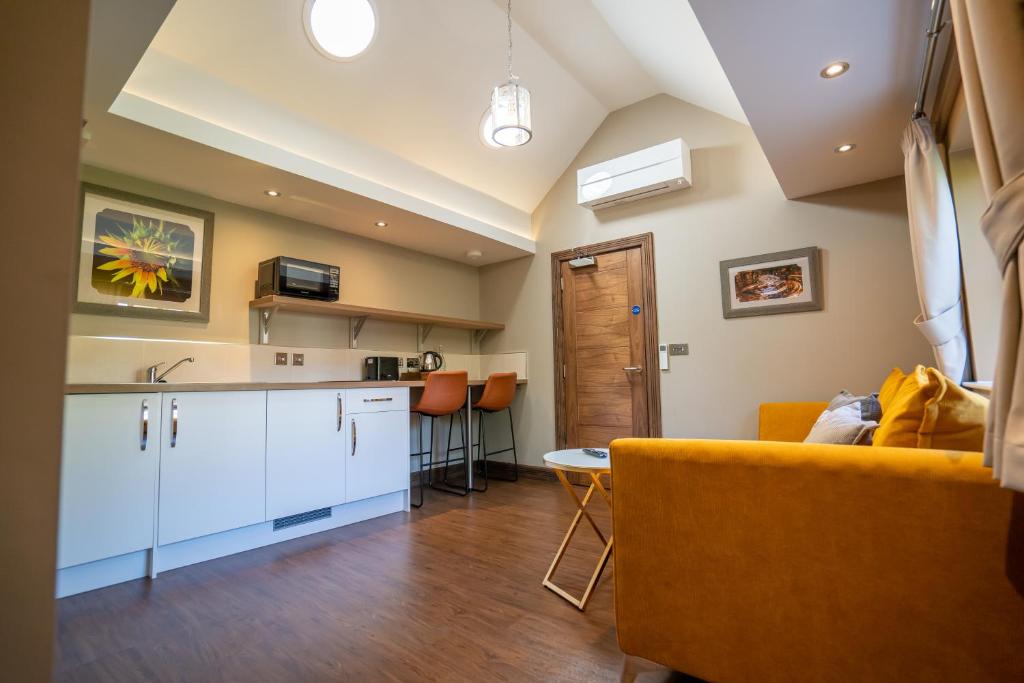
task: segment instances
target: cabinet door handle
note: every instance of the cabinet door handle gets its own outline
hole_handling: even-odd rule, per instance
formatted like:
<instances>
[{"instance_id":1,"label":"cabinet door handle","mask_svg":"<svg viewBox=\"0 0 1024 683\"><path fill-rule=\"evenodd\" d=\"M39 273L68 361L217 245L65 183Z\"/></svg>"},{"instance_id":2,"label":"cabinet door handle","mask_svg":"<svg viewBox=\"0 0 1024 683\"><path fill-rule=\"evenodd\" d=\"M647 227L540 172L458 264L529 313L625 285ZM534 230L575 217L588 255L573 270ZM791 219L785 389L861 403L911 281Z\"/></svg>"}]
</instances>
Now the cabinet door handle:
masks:
<instances>
[{"instance_id":1,"label":"cabinet door handle","mask_svg":"<svg viewBox=\"0 0 1024 683\"><path fill-rule=\"evenodd\" d=\"M178 429L178 420L179 418L177 400L172 398L171 405L171 428L170 447L173 449L176 445Z\"/></svg>"},{"instance_id":2,"label":"cabinet door handle","mask_svg":"<svg viewBox=\"0 0 1024 683\"><path fill-rule=\"evenodd\" d=\"M357 431L356 422L354 419L351 421L352 439L352 451L351 455L354 457L356 453L357 441Z\"/></svg>"},{"instance_id":3,"label":"cabinet door handle","mask_svg":"<svg viewBox=\"0 0 1024 683\"><path fill-rule=\"evenodd\" d=\"M628 367L624 367L623 370L630 373L637 373L642 372L642 367L638 366L632 366Z\"/></svg>"},{"instance_id":4,"label":"cabinet door handle","mask_svg":"<svg viewBox=\"0 0 1024 683\"><path fill-rule=\"evenodd\" d=\"M389 402L393 401L393 397L380 397L376 398L363 398L363 402L367 403L376 402Z\"/></svg>"},{"instance_id":5,"label":"cabinet door handle","mask_svg":"<svg viewBox=\"0 0 1024 683\"><path fill-rule=\"evenodd\" d=\"M141 405L141 435L140 450L145 451L148 444L149 420L149 413L148 400L144 399Z\"/></svg>"},{"instance_id":6,"label":"cabinet door handle","mask_svg":"<svg viewBox=\"0 0 1024 683\"><path fill-rule=\"evenodd\" d=\"M343 413L343 401L342 394L339 393L337 396L337 430L339 433L342 429L343 421L344 414Z\"/></svg>"}]
</instances>

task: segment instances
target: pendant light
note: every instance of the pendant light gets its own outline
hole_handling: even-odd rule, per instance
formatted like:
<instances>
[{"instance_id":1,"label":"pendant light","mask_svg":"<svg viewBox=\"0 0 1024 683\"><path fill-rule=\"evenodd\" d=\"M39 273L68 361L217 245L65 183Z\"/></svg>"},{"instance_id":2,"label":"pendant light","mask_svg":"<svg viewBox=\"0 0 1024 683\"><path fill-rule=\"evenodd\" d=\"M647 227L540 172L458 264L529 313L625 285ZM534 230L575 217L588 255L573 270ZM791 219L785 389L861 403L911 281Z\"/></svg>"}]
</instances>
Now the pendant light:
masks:
<instances>
[{"instance_id":1,"label":"pendant light","mask_svg":"<svg viewBox=\"0 0 1024 683\"><path fill-rule=\"evenodd\" d=\"M511 0L507 1L508 58L507 63L508 81L494 88L491 98L491 112L494 127L491 136L494 143L504 147L522 146L532 139L530 100L530 94L528 89L520 85L512 70L512 39Z\"/></svg>"}]
</instances>

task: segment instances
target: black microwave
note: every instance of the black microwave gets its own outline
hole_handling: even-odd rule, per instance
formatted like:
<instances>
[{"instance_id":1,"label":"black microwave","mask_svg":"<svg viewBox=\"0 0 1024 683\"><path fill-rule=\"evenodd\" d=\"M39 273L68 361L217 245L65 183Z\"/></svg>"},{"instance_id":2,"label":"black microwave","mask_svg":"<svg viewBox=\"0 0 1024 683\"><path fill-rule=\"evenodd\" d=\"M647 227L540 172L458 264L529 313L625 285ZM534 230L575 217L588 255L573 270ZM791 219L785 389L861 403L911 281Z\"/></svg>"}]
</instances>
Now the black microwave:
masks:
<instances>
[{"instance_id":1,"label":"black microwave","mask_svg":"<svg viewBox=\"0 0 1024 683\"><path fill-rule=\"evenodd\" d=\"M340 284L340 267L288 257L280 256L259 263L258 267L257 296L279 295L327 301L335 301L339 300Z\"/></svg>"}]
</instances>

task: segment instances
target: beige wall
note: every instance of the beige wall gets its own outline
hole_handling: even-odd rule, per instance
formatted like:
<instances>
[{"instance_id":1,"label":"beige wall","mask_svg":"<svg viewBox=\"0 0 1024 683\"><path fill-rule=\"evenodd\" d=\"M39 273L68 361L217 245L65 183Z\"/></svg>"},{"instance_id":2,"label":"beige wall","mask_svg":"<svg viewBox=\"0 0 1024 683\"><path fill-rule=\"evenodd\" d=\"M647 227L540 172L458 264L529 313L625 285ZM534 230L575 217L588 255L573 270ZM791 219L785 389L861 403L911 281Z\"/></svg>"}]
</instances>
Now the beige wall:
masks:
<instances>
[{"instance_id":1,"label":"beige wall","mask_svg":"<svg viewBox=\"0 0 1024 683\"><path fill-rule=\"evenodd\" d=\"M980 380L992 380L994 373L1002 296L1002 285L998 264L980 228L980 218L988 206L974 152L969 149L949 154L949 165L960 241L967 307L976 378Z\"/></svg>"},{"instance_id":2,"label":"beige wall","mask_svg":"<svg viewBox=\"0 0 1024 683\"><path fill-rule=\"evenodd\" d=\"M486 339L484 351L528 350L530 379L528 400L517 403L517 435L527 462L537 464L554 443L553 369L550 252L649 231L655 235L660 341L690 343L691 356L671 358L671 370L661 375L664 432L667 437L754 438L756 431L756 412L759 402L827 399L843 388L858 392L877 391L889 368L931 362L931 351L912 324L917 308L902 179L897 178L794 201L785 200L750 128L668 96L657 96L610 114L533 214L538 250L536 257L481 268L481 316L507 322L507 329ZM823 248L825 311L728 320L721 317L719 260L813 245ZM694 188L595 213L576 206L575 169L680 136L693 148Z\"/></svg>"},{"instance_id":3,"label":"beige wall","mask_svg":"<svg viewBox=\"0 0 1024 683\"><path fill-rule=\"evenodd\" d=\"M256 343L256 315L249 312L258 262L277 255L294 256L341 266L341 301L354 304L466 318L479 319L478 272L476 268L275 215L95 168L83 167L82 176L85 181L215 212L215 222L210 321L204 324L80 314L72 315L71 330L74 335L117 336ZM276 345L335 348L348 346L348 319L342 318L280 313L272 325L272 342ZM416 349L415 326L368 320L360 336L360 349ZM469 351L469 334L463 331L434 328L427 345L455 352Z\"/></svg>"},{"instance_id":4,"label":"beige wall","mask_svg":"<svg viewBox=\"0 0 1024 683\"><path fill-rule=\"evenodd\" d=\"M11 681L50 681L54 625L54 594L65 342L72 263L72 236L78 198L78 163L89 3L60 0L0 2L0 91L4 100L0 113L4 160L0 167L0 203L3 207L0 249L8 257L0 273L0 288L9 295L4 307L5 331L1 336L0 395L0 496L3 512L0 516L0 679Z\"/></svg>"}]
</instances>

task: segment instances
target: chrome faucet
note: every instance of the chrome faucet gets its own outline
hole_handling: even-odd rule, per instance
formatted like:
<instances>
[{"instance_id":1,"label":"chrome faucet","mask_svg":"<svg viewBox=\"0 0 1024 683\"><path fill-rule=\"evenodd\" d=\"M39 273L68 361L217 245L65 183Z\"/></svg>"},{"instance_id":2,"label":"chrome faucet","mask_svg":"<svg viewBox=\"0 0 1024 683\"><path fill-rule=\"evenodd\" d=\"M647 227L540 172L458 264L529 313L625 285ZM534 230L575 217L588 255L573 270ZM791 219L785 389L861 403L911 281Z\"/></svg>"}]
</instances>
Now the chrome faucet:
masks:
<instances>
[{"instance_id":1,"label":"chrome faucet","mask_svg":"<svg viewBox=\"0 0 1024 683\"><path fill-rule=\"evenodd\" d=\"M155 383L162 382L164 377L166 376L184 362L194 363L194 357L185 357L175 363L162 373L158 375L157 371L160 366L166 364L163 362L159 362L151 366L146 369L147 381L150 383Z\"/></svg>"}]
</instances>

